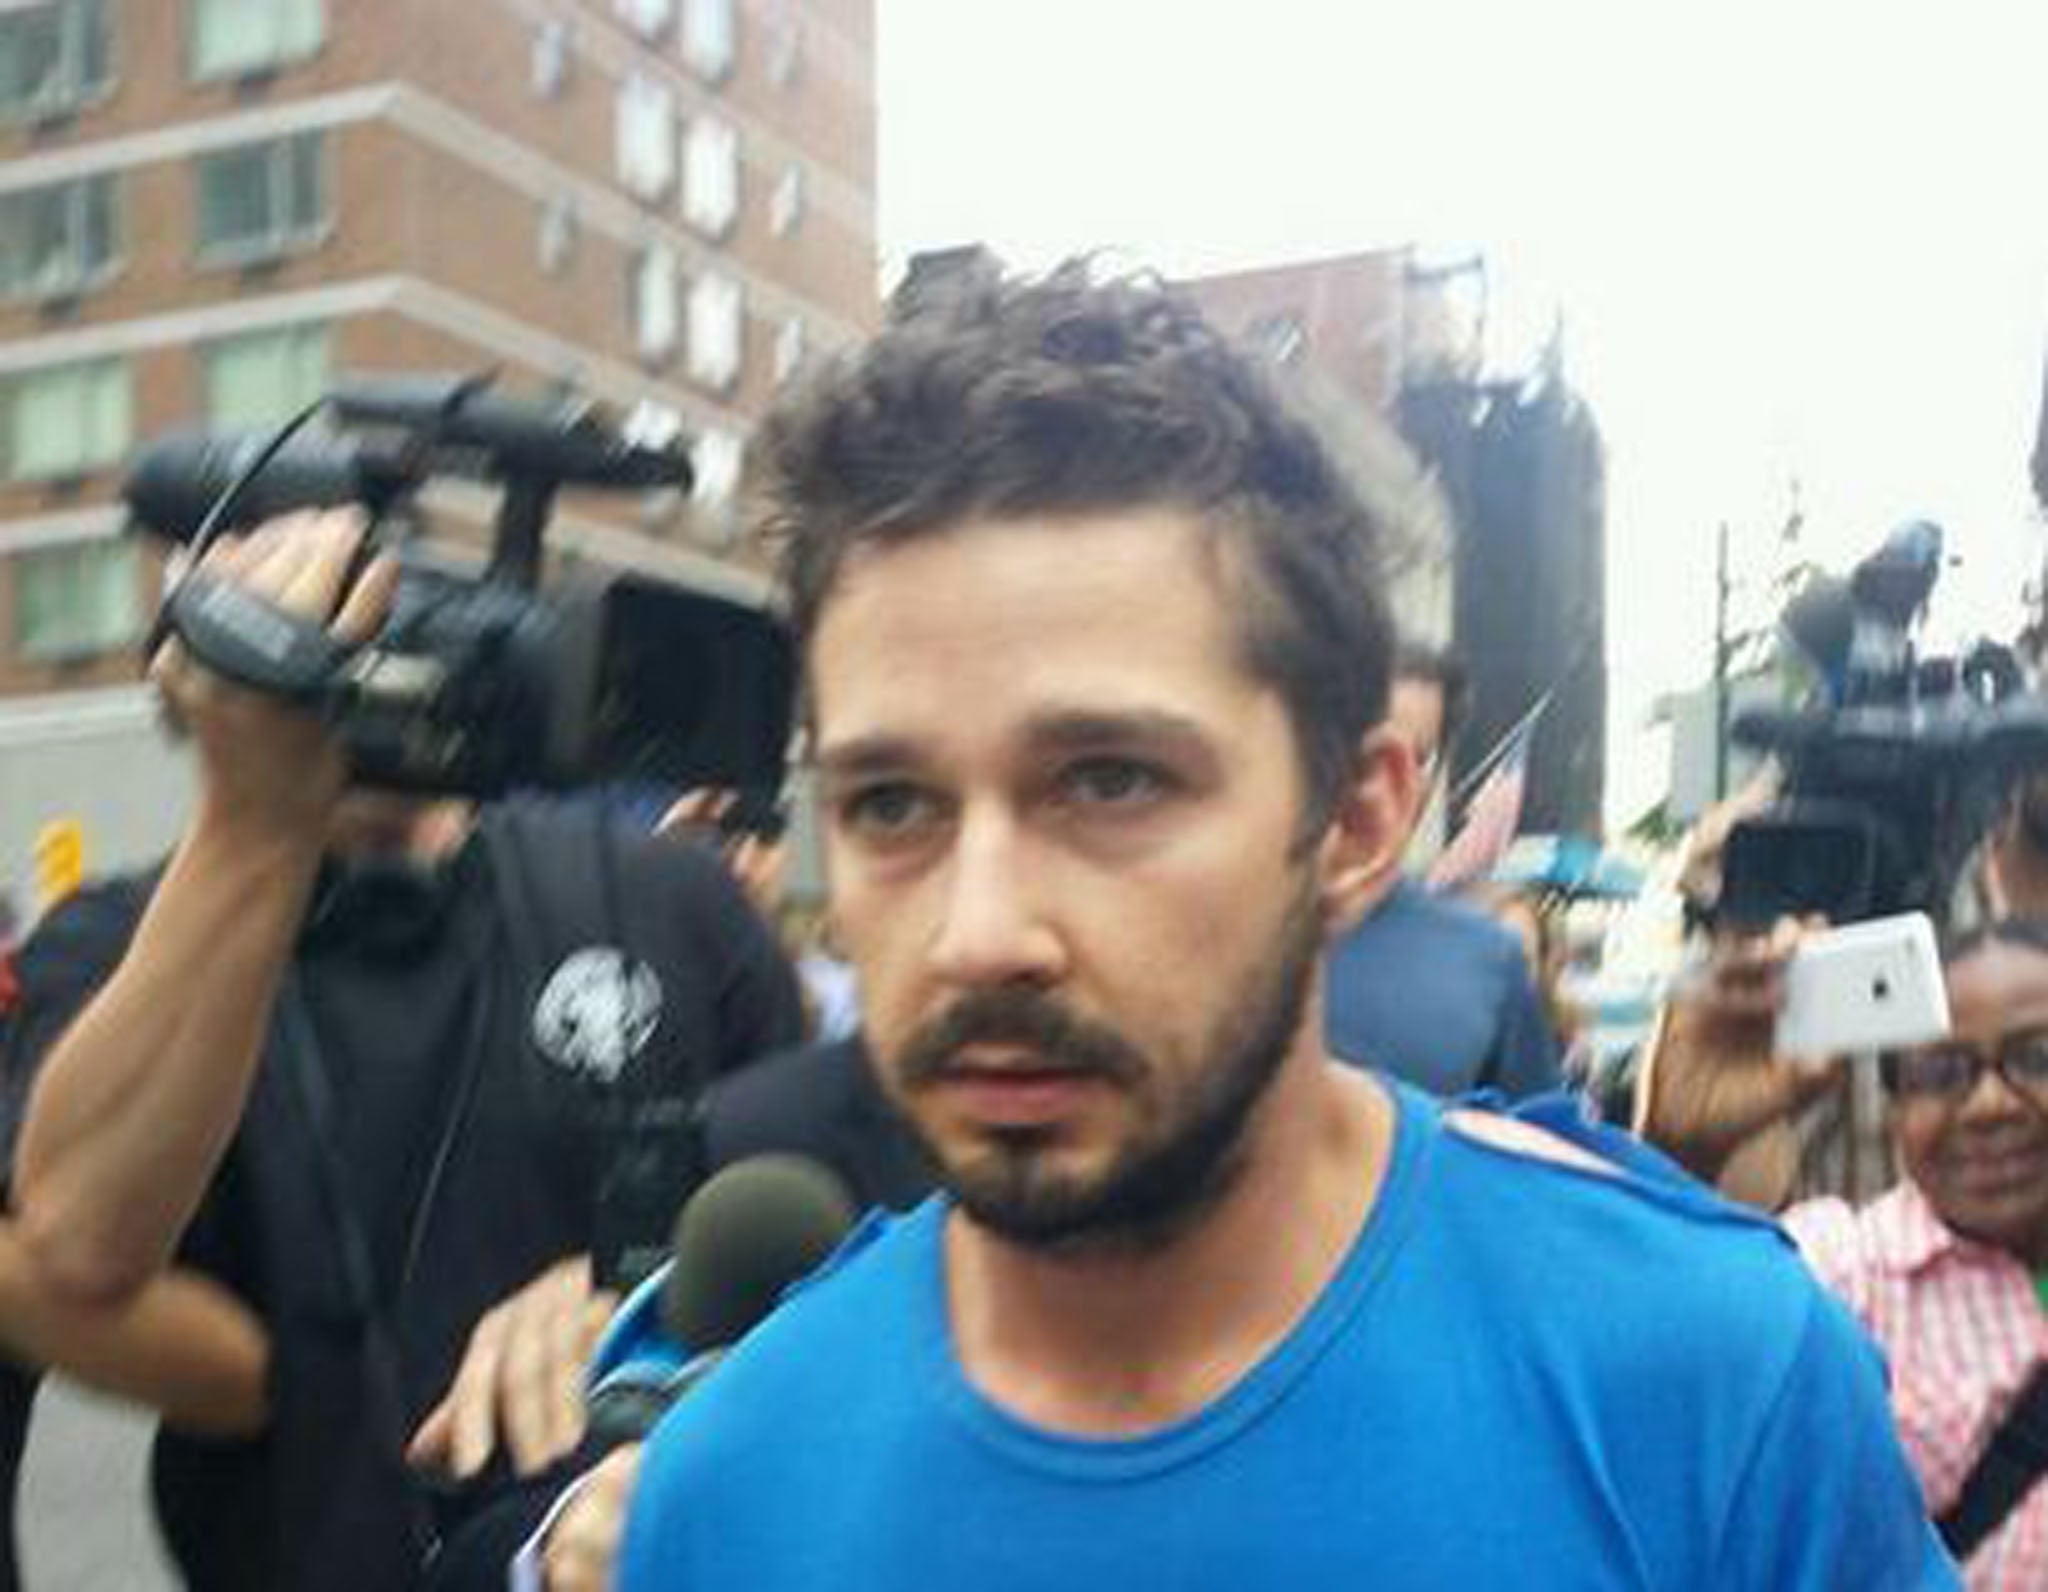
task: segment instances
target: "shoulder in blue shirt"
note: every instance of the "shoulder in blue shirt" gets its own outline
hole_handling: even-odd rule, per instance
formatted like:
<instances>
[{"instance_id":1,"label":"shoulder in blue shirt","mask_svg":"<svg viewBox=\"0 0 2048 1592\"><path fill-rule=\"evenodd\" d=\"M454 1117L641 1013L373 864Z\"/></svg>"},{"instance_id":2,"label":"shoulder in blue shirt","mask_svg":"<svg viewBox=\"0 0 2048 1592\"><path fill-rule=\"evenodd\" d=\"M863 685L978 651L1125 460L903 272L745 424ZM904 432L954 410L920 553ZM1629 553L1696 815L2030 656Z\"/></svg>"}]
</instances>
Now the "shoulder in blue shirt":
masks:
<instances>
[{"instance_id":1,"label":"shoulder in blue shirt","mask_svg":"<svg viewBox=\"0 0 2048 1592\"><path fill-rule=\"evenodd\" d=\"M1557 1046L1542 1010L1518 940L1508 928L1467 905L1433 894L1416 881L1403 878L1371 914L1333 944L1326 962L1326 1038L1333 1053L1448 1098L1486 1087L1515 1099L1554 1088L1559 1080Z\"/></svg>"},{"instance_id":2,"label":"shoulder in blue shirt","mask_svg":"<svg viewBox=\"0 0 2048 1592\"><path fill-rule=\"evenodd\" d=\"M1810 1278L1781 1234L1679 1178L1552 1164L1463 1134L1422 1096L1400 1089L1399 1136L1381 1198L1330 1286L1289 1335L1222 1397L1188 1419L1133 1439L1076 1438L1029 1425L987 1400L964 1376L952 1349L943 1275L943 1201L866 1230L853 1250L786 1304L659 1428L645 1459L621 1564L623 1587L783 1592L855 1585L878 1592L971 1585L989 1592L1125 1592L1134 1583L1205 1592L1232 1588L1637 1587L1673 1592L1814 1592L1953 1586L1892 1431L1875 1352Z\"/></svg>"}]
</instances>

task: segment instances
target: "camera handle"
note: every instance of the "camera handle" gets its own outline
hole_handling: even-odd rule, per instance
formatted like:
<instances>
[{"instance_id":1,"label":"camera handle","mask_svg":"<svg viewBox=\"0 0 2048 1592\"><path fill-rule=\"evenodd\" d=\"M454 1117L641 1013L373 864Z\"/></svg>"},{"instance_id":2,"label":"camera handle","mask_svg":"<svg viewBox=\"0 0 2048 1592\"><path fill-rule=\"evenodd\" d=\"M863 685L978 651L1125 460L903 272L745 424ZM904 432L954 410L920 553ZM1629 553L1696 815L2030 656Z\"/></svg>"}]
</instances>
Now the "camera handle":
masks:
<instances>
[{"instance_id":1,"label":"camera handle","mask_svg":"<svg viewBox=\"0 0 2048 1592\"><path fill-rule=\"evenodd\" d=\"M219 674L256 690L297 702L316 703L328 699L357 650L337 642L322 626L306 621L237 586L195 572L180 581L165 605L169 626L202 664Z\"/></svg>"},{"instance_id":2,"label":"camera handle","mask_svg":"<svg viewBox=\"0 0 2048 1592\"><path fill-rule=\"evenodd\" d=\"M542 539L558 484L557 478L525 473L505 474L493 550L485 580L503 581L529 592L539 586Z\"/></svg>"}]
</instances>

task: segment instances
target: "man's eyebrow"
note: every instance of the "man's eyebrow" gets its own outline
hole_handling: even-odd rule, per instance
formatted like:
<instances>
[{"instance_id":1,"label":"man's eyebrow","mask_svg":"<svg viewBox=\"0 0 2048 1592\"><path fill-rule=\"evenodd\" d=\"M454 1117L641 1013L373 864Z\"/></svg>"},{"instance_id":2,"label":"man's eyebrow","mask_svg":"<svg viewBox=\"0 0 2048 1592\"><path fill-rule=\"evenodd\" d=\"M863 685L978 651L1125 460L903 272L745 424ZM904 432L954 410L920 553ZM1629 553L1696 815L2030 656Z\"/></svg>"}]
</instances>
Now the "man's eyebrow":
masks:
<instances>
[{"instance_id":1,"label":"man's eyebrow","mask_svg":"<svg viewBox=\"0 0 2048 1592\"><path fill-rule=\"evenodd\" d=\"M1026 726L1026 738L1031 745L1050 750L1083 749L1094 747L1139 744L1161 745L1205 752L1214 740L1208 729L1196 719L1163 709L1105 710L1087 709L1056 711L1036 716Z\"/></svg>"},{"instance_id":2,"label":"man's eyebrow","mask_svg":"<svg viewBox=\"0 0 2048 1592\"><path fill-rule=\"evenodd\" d=\"M843 780L869 774L898 771L916 761L916 753L908 739L891 735L875 735L854 738L845 742L820 747L814 755L814 765L819 776L828 779Z\"/></svg>"},{"instance_id":3,"label":"man's eyebrow","mask_svg":"<svg viewBox=\"0 0 2048 1592\"><path fill-rule=\"evenodd\" d=\"M1199 720L1167 710L1054 709L1033 716L1024 725L1023 740L1028 747L1041 753L1139 745L1206 755L1213 750L1213 735ZM883 732L820 746L814 754L814 766L821 779L840 781L878 774L895 774L924 761L917 743L910 737Z\"/></svg>"}]
</instances>

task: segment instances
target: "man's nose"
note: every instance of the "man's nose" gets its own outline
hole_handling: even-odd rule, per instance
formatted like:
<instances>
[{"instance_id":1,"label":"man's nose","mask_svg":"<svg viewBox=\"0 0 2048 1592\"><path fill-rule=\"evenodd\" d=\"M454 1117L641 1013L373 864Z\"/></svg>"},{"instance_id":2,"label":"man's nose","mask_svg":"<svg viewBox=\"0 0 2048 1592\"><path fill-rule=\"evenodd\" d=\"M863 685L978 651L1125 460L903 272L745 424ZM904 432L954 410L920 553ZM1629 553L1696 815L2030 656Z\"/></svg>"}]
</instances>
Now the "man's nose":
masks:
<instances>
[{"instance_id":1,"label":"man's nose","mask_svg":"<svg viewBox=\"0 0 2048 1592\"><path fill-rule=\"evenodd\" d=\"M946 878L940 916L930 952L931 970L941 979L964 988L1015 983L1043 984L1056 978L1065 966L1064 944L1047 910L1043 868L1034 868L1027 841L1008 814L968 814L961 822Z\"/></svg>"}]
</instances>

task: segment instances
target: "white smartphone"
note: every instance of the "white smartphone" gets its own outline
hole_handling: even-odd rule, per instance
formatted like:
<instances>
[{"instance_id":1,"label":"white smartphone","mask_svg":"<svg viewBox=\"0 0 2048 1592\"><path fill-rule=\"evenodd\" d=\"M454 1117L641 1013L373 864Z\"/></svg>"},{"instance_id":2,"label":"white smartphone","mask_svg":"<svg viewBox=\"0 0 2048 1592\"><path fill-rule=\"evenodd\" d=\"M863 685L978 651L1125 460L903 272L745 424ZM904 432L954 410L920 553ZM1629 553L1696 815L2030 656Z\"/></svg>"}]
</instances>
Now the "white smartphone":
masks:
<instances>
[{"instance_id":1,"label":"white smartphone","mask_svg":"<svg viewBox=\"0 0 2048 1592\"><path fill-rule=\"evenodd\" d=\"M1855 923L1809 937L1799 947L1785 969L1785 1000L1777 1019L1774 1048L1779 1055L1818 1060L1839 1054L1929 1043L1949 1035L1950 1016L1932 922L1924 913L1913 912Z\"/></svg>"}]
</instances>

